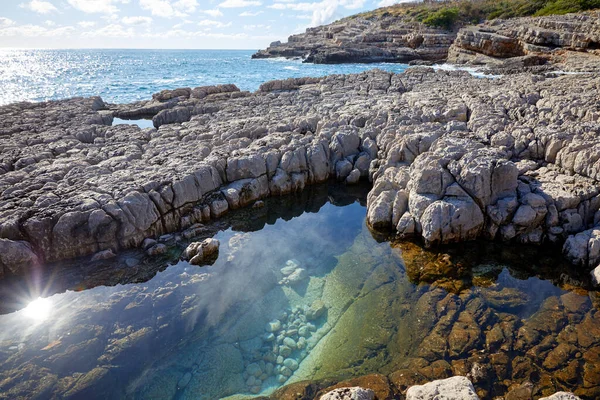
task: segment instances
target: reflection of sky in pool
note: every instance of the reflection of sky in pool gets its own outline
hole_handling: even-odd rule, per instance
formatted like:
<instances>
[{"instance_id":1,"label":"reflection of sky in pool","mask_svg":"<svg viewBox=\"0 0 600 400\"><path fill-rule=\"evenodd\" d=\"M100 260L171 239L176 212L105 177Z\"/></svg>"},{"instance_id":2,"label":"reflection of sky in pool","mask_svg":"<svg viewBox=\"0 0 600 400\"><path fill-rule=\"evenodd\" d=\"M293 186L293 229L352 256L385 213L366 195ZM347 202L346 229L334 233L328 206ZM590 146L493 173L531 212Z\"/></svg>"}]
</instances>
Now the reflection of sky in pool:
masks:
<instances>
[{"instance_id":1,"label":"reflection of sky in pool","mask_svg":"<svg viewBox=\"0 0 600 400\"><path fill-rule=\"evenodd\" d=\"M357 203L341 207L327 204L318 211L287 220L280 219L258 231L245 233L229 229L216 234L221 243L220 254L214 265L200 268L181 261L144 283L92 288L82 292L71 291L39 300L16 313L0 316L0 392L4 397L147 398L210 399L268 394L282 385L307 379L343 379L375 372L386 374L401 388L404 376L400 371L417 370L423 377L427 368L451 375L457 373L460 365L472 365L475 356L485 359L496 354L510 354L509 361L529 353L528 373L557 374L558 367L545 365L554 348L561 345L568 323L573 330L595 316L589 297L567 292L540 278L519 275L519 266L485 256L470 257L469 285L455 284L465 277L450 277L443 272L449 258L408 244L377 243L364 224L365 208ZM599 343L592 338L589 342L569 341L570 354L564 362L568 365L585 346L598 354ZM521 381L535 375L511 376L513 366L494 366L510 380ZM593 360L579 359L581 371ZM461 263L460 255L452 254L452 262ZM540 341L548 344L540 350Z\"/></svg>"}]
</instances>

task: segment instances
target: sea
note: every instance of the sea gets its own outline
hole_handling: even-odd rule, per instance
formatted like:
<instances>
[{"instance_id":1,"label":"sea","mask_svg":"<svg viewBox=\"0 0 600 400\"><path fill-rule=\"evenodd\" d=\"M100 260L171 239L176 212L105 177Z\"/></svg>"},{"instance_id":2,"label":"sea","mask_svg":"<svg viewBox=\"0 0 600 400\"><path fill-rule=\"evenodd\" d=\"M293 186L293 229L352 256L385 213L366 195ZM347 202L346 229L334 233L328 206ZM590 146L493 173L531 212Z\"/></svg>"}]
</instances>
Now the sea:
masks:
<instances>
[{"instance_id":1,"label":"sea","mask_svg":"<svg viewBox=\"0 0 600 400\"><path fill-rule=\"evenodd\" d=\"M253 50L138 50L104 49L52 50L0 49L0 105L21 101L37 102L83 96L101 96L104 101L112 103L127 103L151 98L151 94L167 89L230 83L236 84L241 90L254 91L263 83L270 80L309 76L315 77L336 74L358 73L375 68L396 72L403 72L408 66L404 64L358 64L324 65L304 64L301 60L277 59L252 59Z\"/></svg>"}]
</instances>

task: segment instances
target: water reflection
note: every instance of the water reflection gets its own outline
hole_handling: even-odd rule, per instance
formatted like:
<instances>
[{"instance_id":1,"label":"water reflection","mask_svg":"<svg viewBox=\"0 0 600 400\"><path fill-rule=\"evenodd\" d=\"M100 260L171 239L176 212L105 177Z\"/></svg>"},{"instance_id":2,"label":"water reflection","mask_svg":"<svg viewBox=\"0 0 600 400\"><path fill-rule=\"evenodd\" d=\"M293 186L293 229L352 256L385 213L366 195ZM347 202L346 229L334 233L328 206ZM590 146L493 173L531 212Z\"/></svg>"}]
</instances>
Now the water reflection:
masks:
<instances>
[{"instance_id":1,"label":"water reflection","mask_svg":"<svg viewBox=\"0 0 600 400\"><path fill-rule=\"evenodd\" d=\"M411 242L377 242L364 224L365 209L358 195L316 188L312 193L268 201L263 208L236 212L223 221L215 237L221 242L219 257L212 266L198 268L181 261L165 269L167 263L177 258L185 244L175 245L171 257L160 261L149 281L121 284L110 279L110 269L82 282L110 282L116 286L98 286L79 292L71 290L32 302L26 309L0 317L0 398L82 398L185 399L244 398L273 393L272 398L285 398L286 389L308 379L321 390L335 382L379 372L389 391L456 374L469 375L483 399L501 396L525 383L532 397L567 388L590 400L600 394L600 317L596 295L580 288L586 284L551 257L552 253L524 248L513 249L478 243L428 251ZM144 260L134 267L116 267L117 280L143 275ZM77 280L65 272L52 274L54 283L68 284Z\"/></svg>"},{"instance_id":2,"label":"water reflection","mask_svg":"<svg viewBox=\"0 0 600 400\"><path fill-rule=\"evenodd\" d=\"M130 125L136 125L142 129L149 128L154 128L154 125L152 120L150 119L146 119L126 120L118 118L114 118L113 121L113 126L117 125L121 125L125 124Z\"/></svg>"}]
</instances>

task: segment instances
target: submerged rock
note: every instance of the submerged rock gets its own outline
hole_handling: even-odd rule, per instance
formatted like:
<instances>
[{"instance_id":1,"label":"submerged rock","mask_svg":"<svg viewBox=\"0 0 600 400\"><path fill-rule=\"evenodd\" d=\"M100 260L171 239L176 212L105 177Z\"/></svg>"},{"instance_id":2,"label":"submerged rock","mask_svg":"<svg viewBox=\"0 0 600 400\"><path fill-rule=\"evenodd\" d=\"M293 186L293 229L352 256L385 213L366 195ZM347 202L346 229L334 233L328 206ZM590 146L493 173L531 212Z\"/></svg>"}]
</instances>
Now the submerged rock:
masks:
<instances>
[{"instance_id":1,"label":"submerged rock","mask_svg":"<svg viewBox=\"0 0 600 400\"><path fill-rule=\"evenodd\" d=\"M218 240L211 238L203 240L202 242L195 242L190 244L185 250L184 255L191 265L203 265L210 261L215 259L218 255L219 247L220 244Z\"/></svg>"}]
</instances>

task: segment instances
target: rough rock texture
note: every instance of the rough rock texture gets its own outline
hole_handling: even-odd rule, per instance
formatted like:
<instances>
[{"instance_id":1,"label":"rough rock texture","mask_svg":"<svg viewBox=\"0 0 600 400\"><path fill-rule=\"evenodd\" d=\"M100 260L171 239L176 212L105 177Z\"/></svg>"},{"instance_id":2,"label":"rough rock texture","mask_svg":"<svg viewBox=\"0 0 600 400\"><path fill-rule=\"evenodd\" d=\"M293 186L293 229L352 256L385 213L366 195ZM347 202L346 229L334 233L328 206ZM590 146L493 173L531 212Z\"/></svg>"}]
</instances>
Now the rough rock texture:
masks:
<instances>
[{"instance_id":1,"label":"rough rock texture","mask_svg":"<svg viewBox=\"0 0 600 400\"><path fill-rule=\"evenodd\" d=\"M530 55L537 55L557 63L559 68L570 71L600 71L600 11L591 11L586 13L572 14L557 16L515 18L507 20L492 20L476 26L465 27L458 32L457 37L449 51L448 61L460 63L464 62L494 64L509 70L511 65L501 60L508 58ZM534 67L544 63L541 59L529 59L522 67ZM564 62L577 58L579 62Z\"/></svg>"},{"instance_id":2,"label":"rough rock texture","mask_svg":"<svg viewBox=\"0 0 600 400\"><path fill-rule=\"evenodd\" d=\"M305 33L290 36L287 43L274 42L266 49L256 53L252 58L268 58L275 57L304 58L306 62L321 64L386 62L399 62L404 63L416 60L439 61L445 59L449 48L455 37L455 33L437 29L433 29L418 23L408 23L402 17L386 16L378 19L349 18L327 25L307 29Z\"/></svg>"},{"instance_id":3,"label":"rough rock texture","mask_svg":"<svg viewBox=\"0 0 600 400\"><path fill-rule=\"evenodd\" d=\"M213 238L209 238L199 242L194 242L189 245L186 249L184 253L185 258L193 265L203 265L211 259L215 259L218 254L220 244L218 240Z\"/></svg>"},{"instance_id":4,"label":"rough rock texture","mask_svg":"<svg viewBox=\"0 0 600 400\"><path fill-rule=\"evenodd\" d=\"M447 379L433 381L423 385L410 387L406 394L406 400L455 400L459 399L464 400L479 400L472 383L466 377L460 376L455 376Z\"/></svg>"},{"instance_id":5,"label":"rough rock texture","mask_svg":"<svg viewBox=\"0 0 600 400\"><path fill-rule=\"evenodd\" d=\"M548 397L540 398L540 400L580 400L580 398L571 393L567 392L558 392Z\"/></svg>"},{"instance_id":6,"label":"rough rock texture","mask_svg":"<svg viewBox=\"0 0 600 400\"><path fill-rule=\"evenodd\" d=\"M194 224L219 217L229 210L250 205L260 198L301 191L308 185L331 179L348 182L354 171L374 182L368 198L368 222L373 228L396 230L401 236L420 235L427 244L457 242L480 237L525 243L566 242L565 253L575 263L592 266L600 258L594 226L599 222L600 107L596 99L600 83L597 77L571 75L557 78L517 75L492 80L475 78L464 72L436 72L427 68L415 68L399 75L374 70L363 74L266 83L256 94L240 92L229 86L162 92L149 102L108 107L98 98L32 104L22 103L0 107L0 239L18 259L11 270L2 259L3 273L22 274L28 265L141 246L145 239L188 228ZM134 115L141 109L155 109L155 129L126 125L110 126L113 116Z\"/></svg>"},{"instance_id":7,"label":"rough rock texture","mask_svg":"<svg viewBox=\"0 0 600 400\"><path fill-rule=\"evenodd\" d=\"M359 387L348 387L346 388L341 388L335 389L327 393L320 397L321 400L372 400L375 398L375 394L372 390L368 389L364 389Z\"/></svg>"}]
</instances>

